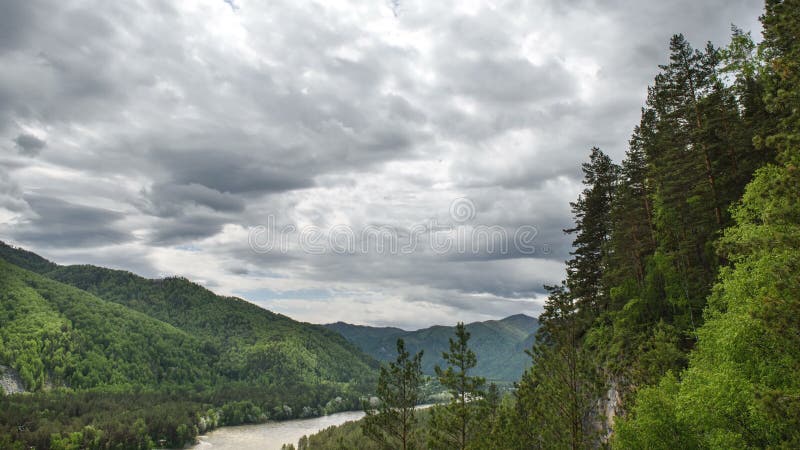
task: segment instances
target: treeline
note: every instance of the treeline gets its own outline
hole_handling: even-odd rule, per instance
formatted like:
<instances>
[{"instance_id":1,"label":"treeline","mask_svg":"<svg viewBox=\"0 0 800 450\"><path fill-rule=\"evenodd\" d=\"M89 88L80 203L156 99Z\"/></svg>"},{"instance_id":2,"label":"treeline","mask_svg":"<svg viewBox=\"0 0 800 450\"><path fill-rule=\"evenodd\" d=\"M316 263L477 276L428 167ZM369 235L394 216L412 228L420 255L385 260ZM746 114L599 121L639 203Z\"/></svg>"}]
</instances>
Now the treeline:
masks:
<instances>
[{"instance_id":1,"label":"treeline","mask_svg":"<svg viewBox=\"0 0 800 450\"><path fill-rule=\"evenodd\" d=\"M219 411L208 404L185 398L177 392L92 392L60 391L41 394L14 395L0 400L0 448L12 450L33 448L44 449L123 449L180 448L192 441L198 434L222 424Z\"/></svg>"},{"instance_id":2,"label":"treeline","mask_svg":"<svg viewBox=\"0 0 800 450\"><path fill-rule=\"evenodd\" d=\"M215 387L192 387L180 386L153 388L111 388L87 390L57 389L53 391L13 395L0 398L0 448L7 449L51 448L66 449L120 449L179 448L194 441L197 435L217 427L314 416L361 408L361 395L338 397L335 389L310 389L300 384L277 394L273 389L248 383Z\"/></svg>"},{"instance_id":3,"label":"treeline","mask_svg":"<svg viewBox=\"0 0 800 450\"><path fill-rule=\"evenodd\" d=\"M583 166L585 189L572 205L575 227L564 231L575 238L564 282L549 289L536 341L530 352L534 364L522 377L513 396L500 401L494 413L480 412L484 401L470 402L455 417L479 417L474 441L451 441L449 448L549 449L554 448L712 449L800 447L800 92L800 0L768 0L762 17L763 41L756 46L749 35L734 27L731 43L722 49L709 44L695 50L680 34L671 38L669 59L648 89L647 101L623 162L616 164L597 147ZM319 435L350 442L354 428L345 435L331 429ZM437 426L432 418L420 433L436 436ZM437 428L452 438L461 436L463 428ZM456 389L452 405L457 406L464 391Z\"/></svg>"}]
</instances>

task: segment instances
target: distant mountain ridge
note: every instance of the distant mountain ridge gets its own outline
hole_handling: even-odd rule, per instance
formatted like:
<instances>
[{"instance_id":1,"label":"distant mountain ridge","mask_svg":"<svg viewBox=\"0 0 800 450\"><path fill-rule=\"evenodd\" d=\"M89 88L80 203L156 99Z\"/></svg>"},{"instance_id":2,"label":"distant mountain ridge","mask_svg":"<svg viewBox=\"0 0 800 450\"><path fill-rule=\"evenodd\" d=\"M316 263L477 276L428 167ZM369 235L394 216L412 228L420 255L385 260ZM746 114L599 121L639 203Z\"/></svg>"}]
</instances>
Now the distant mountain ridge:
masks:
<instances>
[{"instance_id":1,"label":"distant mountain ridge","mask_svg":"<svg viewBox=\"0 0 800 450\"><path fill-rule=\"evenodd\" d=\"M493 380L508 381L518 380L530 363L530 358L525 352L532 344L539 325L537 319L523 314L516 314L503 319L471 323L466 326L471 335L470 346L475 352L479 362L473 373ZM428 374L433 374L435 365L441 365L441 353L448 350L448 339L453 336L455 327L438 325L414 331L408 331L393 327L374 327L337 322L324 326L339 333L352 343L368 354L380 361L388 361L396 358L396 339L403 338L407 349L413 353L423 350L423 371Z\"/></svg>"}]
</instances>

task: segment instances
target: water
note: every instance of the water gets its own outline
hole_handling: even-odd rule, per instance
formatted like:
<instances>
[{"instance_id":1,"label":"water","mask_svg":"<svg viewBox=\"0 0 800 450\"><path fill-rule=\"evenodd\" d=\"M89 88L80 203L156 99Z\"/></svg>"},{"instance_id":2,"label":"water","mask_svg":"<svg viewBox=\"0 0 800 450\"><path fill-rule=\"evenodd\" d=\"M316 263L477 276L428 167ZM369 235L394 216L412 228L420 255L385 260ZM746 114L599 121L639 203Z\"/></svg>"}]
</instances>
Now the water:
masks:
<instances>
[{"instance_id":1,"label":"water","mask_svg":"<svg viewBox=\"0 0 800 450\"><path fill-rule=\"evenodd\" d=\"M352 411L333 414L316 418L291 420L279 422L270 422L262 424L225 427L220 428L198 437L200 443L190 448L198 450L280 450L282 445L290 443L296 446L299 439L304 435L310 435L333 425L340 425L348 421L358 420L364 416L364 411Z\"/></svg>"}]
</instances>

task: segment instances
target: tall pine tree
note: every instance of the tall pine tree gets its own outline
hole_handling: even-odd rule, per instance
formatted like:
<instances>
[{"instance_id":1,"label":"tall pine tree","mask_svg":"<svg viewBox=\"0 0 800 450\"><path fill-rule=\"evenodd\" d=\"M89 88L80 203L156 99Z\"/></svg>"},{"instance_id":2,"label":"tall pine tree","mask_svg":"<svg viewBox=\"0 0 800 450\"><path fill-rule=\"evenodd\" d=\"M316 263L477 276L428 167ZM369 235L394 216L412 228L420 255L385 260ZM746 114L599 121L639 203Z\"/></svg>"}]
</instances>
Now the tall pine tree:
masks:
<instances>
[{"instance_id":1,"label":"tall pine tree","mask_svg":"<svg viewBox=\"0 0 800 450\"><path fill-rule=\"evenodd\" d=\"M429 444L432 449L456 449L463 450L469 447L474 438L475 423L478 419L477 413L479 409L471 407L470 402L480 400L484 397L485 378L470 375L470 371L477 365L477 359L475 353L469 348L468 343L470 336L462 322L456 325L455 338L449 338L449 352L442 352L442 359L447 363L447 367L443 369L437 365L435 371L439 381L451 395L451 400L449 404L432 410L431 429Z\"/></svg>"},{"instance_id":2,"label":"tall pine tree","mask_svg":"<svg viewBox=\"0 0 800 450\"><path fill-rule=\"evenodd\" d=\"M414 436L414 427L416 423L415 408L419 400L422 377L421 363L423 351L419 352L412 357L406 349L402 339L397 339L397 351L398 355L396 360L381 368L377 389L378 404L374 406L369 404L365 405L366 416L361 424L364 434L372 439L382 447L388 449L398 449L407 450L413 448Z\"/></svg>"},{"instance_id":3,"label":"tall pine tree","mask_svg":"<svg viewBox=\"0 0 800 450\"><path fill-rule=\"evenodd\" d=\"M586 187L576 201L571 203L576 226L564 232L574 235L572 257L567 263L567 283L571 294L577 301L581 312L589 320L608 308L608 293L603 281L610 228L610 216L611 204L618 175L618 167L597 147L591 149L589 162L583 164L584 179L583 183Z\"/></svg>"}]
</instances>

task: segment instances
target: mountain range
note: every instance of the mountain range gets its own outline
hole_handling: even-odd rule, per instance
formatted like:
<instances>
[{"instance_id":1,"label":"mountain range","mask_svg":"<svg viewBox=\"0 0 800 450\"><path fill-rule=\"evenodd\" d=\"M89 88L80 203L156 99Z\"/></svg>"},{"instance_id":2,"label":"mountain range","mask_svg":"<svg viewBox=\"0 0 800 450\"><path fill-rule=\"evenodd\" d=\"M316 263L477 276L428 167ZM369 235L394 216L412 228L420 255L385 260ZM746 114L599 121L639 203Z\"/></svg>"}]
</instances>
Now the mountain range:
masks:
<instances>
[{"instance_id":1,"label":"mountain range","mask_svg":"<svg viewBox=\"0 0 800 450\"><path fill-rule=\"evenodd\" d=\"M469 343L477 357L477 365L472 373L496 381L517 381L530 363L531 358L524 351L532 347L538 327L538 320L520 313L498 320L469 323L466 327L471 336ZM338 322L324 326L339 333L356 346L379 361L390 361L396 358L396 342L399 337L404 340L407 350L413 353L423 350L423 373L434 375L434 367L441 362L442 352L448 351L449 339L454 335L455 327L439 325L413 331L408 331L393 327L372 327Z\"/></svg>"},{"instance_id":2,"label":"mountain range","mask_svg":"<svg viewBox=\"0 0 800 450\"><path fill-rule=\"evenodd\" d=\"M424 351L423 371L432 376L455 328L439 325L413 331L392 327L372 327L339 322L322 326L299 322L238 298L220 296L184 278L146 279L130 272L89 265L58 265L37 254L0 242L0 363L16 371L29 392L60 386L85 389L106 386L152 385L198 383L209 385L240 383L260 386L266 390L302 390L301 386L327 386L332 392L357 392L374 377L378 362L395 359L397 338L403 338L410 352ZM502 319L467 324L471 336L470 345L479 359L474 373L495 380L516 381L530 363L525 351L532 345L538 325L537 319L521 314Z\"/></svg>"}]
</instances>

